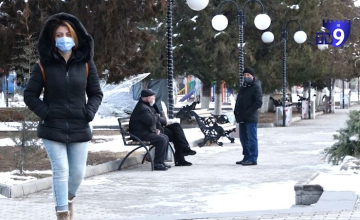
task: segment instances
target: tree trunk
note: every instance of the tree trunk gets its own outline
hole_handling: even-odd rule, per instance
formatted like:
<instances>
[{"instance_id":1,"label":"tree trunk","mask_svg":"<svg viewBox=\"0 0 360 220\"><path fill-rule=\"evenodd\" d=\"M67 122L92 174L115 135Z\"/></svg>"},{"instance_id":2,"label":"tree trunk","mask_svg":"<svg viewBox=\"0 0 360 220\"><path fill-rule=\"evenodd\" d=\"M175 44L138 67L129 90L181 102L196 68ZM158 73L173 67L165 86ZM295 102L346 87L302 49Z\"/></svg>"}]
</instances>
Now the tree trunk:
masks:
<instances>
[{"instance_id":1,"label":"tree trunk","mask_svg":"<svg viewBox=\"0 0 360 220\"><path fill-rule=\"evenodd\" d=\"M26 142L25 138L25 134L26 130L25 125L26 127L26 123L27 122L23 121L22 125L21 136L22 134L21 141L22 139L21 144L21 149L20 168L19 166L20 173L22 176L24 169L24 164L26 151L25 140Z\"/></svg>"},{"instance_id":2,"label":"tree trunk","mask_svg":"<svg viewBox=\"0 0 360 220\"><path fill-rule=\"evenodd\" d=\"M203 86L202 84L202 90L201 105L201 109L209 109L210 98L211 88L211 82L202 82Z\"/></svg>"},{"instance_id":3,"label":"tree trunk","mask_svg":"<svg viewBox=\"0 0 360 220\"><path fill-rule=\"evenodd\" d=\"M214 114L217 115L221 115L222 111L222 107L221 92L221 86L222 82L221 81L217 81L216 83L215 90L215 97Z\"/></svg>"}]
</instances>

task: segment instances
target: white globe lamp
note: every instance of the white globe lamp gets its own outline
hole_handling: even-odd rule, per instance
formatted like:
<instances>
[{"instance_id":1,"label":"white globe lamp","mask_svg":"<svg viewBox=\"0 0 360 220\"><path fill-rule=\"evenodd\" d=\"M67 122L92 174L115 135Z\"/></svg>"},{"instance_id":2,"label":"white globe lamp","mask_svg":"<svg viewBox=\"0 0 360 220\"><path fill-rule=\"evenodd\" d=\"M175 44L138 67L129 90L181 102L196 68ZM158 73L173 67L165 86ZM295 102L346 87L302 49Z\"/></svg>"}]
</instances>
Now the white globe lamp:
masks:
<instances>
[{"instance_id":1,"label":"white globe lamp","mask_svg":"<svg viewBox=\"0 0 360 220\"><path fill-rule=\"evenodd\" d=\"M268 31L267 31L263 33L261 37L262 41L265 43L272 43L274 40L274 34L272 32Z\"/></svg>"},{"instance_id":2,"label":"white globe lamp","mask_svg":"<svg viewBox=\"0 0 360 220\"><path fill-rule=\"evenodd\" d=\"M223 31L228 25L228 18L227 20L226 16L222 15L217 15L213 17L212 22L212 26L215 30L219 31Z\"/></svg>"},{"instance_id":3,"label":"white globe lamp","mask_svg":"<svg viewBox=\"0 0 360 220\"><path fill-rule=\"evenodd\" d=\"M297 31L294 35L294 39L296 43L301 44L305 42L307 38L307 34L303 31Z\"/></svg>"},{"instance_id":4,"label":"white globe lamp","mask_svg":"<svg viewBox=\"0 0 360 220\"><path fill-rule=\"evenodd\" d=\"M190 8L195 11L200 11L202 10L208 5L209 1L210 0L187 0L187 3Z\"/></svg>"},{"instance_id":5,"label":"white globe lamp","mask_svg":"<svg viewBox=\"0 0 360 220\"><path fill-rule=\"evenodd\" d=\"M254 22L255 26L260 30L264 30L268 28L270 26L271 22L271 18L266 14L260 14L255 17Z\"/></svg>"}]
</instances>

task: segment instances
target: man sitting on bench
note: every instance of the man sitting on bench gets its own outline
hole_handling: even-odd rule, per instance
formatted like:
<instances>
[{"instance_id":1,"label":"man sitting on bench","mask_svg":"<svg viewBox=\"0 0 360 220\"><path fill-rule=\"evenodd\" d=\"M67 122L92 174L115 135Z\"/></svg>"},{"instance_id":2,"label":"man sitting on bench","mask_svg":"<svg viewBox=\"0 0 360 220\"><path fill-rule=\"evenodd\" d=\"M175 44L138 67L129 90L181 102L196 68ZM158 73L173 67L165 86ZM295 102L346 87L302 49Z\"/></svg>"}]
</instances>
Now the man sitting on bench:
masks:
<instances>
[{"instance_id":1,"label":"man sitting on bench","mask_svg":"<svg viewBox=\"0 0 360 220\"><path fill-rule=\"evenodd\" d=\"M175 154L174 156L175 162L175 166L190 166L193 164L185 160L184 156L195 155L196 151L191 150L189 146L189 144L184 133L183 129L179 123L181 119L177 118L175 118L179 120L177 121L173 119L168 119L167 114L167 110L164 102L161 102L162 110L161 112L159 108L158 108L156 104L154 104L154 108L160 116L160 122L163 127L163 131L162 132L168 136L170 142L173 142L175 150Z\"/></svg>"},{"instance_id":2,"label":"man sitting on bench","mask_svg":"<svg viewBox=\"0 0 360 220\"><path fill-rule=\"evenodd\" d=\"M131 115L129 125L129 132L140 138L143 141L149 141L155 147L154 170L160 170L164 171L171 167L171 166L165 164L164 162L167 148L169 141L168 137L160 132L161 127L159 114L156 111L153 106L155 103L155 92L149 89L141 91L141 97L134 109Z\"/></svg>"}]
</instances>

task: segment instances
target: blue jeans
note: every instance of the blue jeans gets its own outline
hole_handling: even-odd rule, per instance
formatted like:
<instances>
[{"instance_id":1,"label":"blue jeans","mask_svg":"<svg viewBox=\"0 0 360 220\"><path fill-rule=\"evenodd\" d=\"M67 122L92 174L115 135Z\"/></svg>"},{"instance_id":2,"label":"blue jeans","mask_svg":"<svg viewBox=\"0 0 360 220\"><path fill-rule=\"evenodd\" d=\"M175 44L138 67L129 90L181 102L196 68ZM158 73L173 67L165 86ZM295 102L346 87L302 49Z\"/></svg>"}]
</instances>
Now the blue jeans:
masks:
<instances>
[{"instance_id":1,"label":"blue jeans","mask_svg":"<svg viewBox=\"0 0 360 220\"><path fill-rule=\"evenodd\" d=\"M257 162L258 154L258 150L257 129L257 123L239 123L239 127L240 131L239 133L240 141L242 145L243 149L243 154L244 156L243 161L246 161Z\"/></svg>"},{"instance_id":2,"label":"blue jeans","mask_svg":"<svg viewBox=\"0 0 360 220\"><path fill-rule=\"evenodd\" d=\"M68 198L75 197L77 191L86 173L86 166L89 142L69 143L69 144L57 142L45 139L43 139L43 143L46 149L49 158L51 163L53 179L53 187L54 197L56 208L55 206L56 211L63 211L68 210Z\"/></svg>"}]
</instances>

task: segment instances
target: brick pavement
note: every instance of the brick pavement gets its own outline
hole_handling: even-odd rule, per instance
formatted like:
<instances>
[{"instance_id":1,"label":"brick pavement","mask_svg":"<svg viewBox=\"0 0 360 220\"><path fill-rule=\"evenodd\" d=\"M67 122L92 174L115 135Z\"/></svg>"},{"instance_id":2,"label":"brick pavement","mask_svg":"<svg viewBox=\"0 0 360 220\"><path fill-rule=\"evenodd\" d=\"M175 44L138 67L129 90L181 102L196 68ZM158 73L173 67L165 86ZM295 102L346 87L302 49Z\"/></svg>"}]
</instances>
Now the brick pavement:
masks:
<instances>
[{"instance_id":1,"label":"brick pavement","mask_svg":"<svg viewBox=\"0 0 360 220\"><path fill-rule=\"evenodd\" d=\"M295 200L295 193L293 187L296 182L308 179L316 172L321 171L325 172L323 156L320 152L333 143L332 135L340 128L344 126L348 110L338 110L334 115L322 115L313 120L307 120L294 123L291 127L267 128L259 129L259 155L258 166L246 167L235 165L235 161L241 159L241 149L238 139L235 145L224 140L224 147L213 146L200 148L196 148L198 154L187 159L195 164L190 167L173 167L167 172L150 172L148 165L137 165L120 172L114 172L86 179L80 190L75 204L76 212L76 219L106 219L110 220L121 219L257 219L324 219L328 220L337 219L343 219L360 220L360 215L357 202L352 208L334 210L333 208L317 210L316 206L291 208L291 204L275 204L279 197L287 201L291 197ZM16 199L0 199L0 219L25 219L50 220L55 219L52 194L51 190L44 191ZM262 194L260 190L264 187L273 191ZM265 211L259 211L257 207L261 202L261 207L267 207Z\"/></svg>"}]
</instances>

